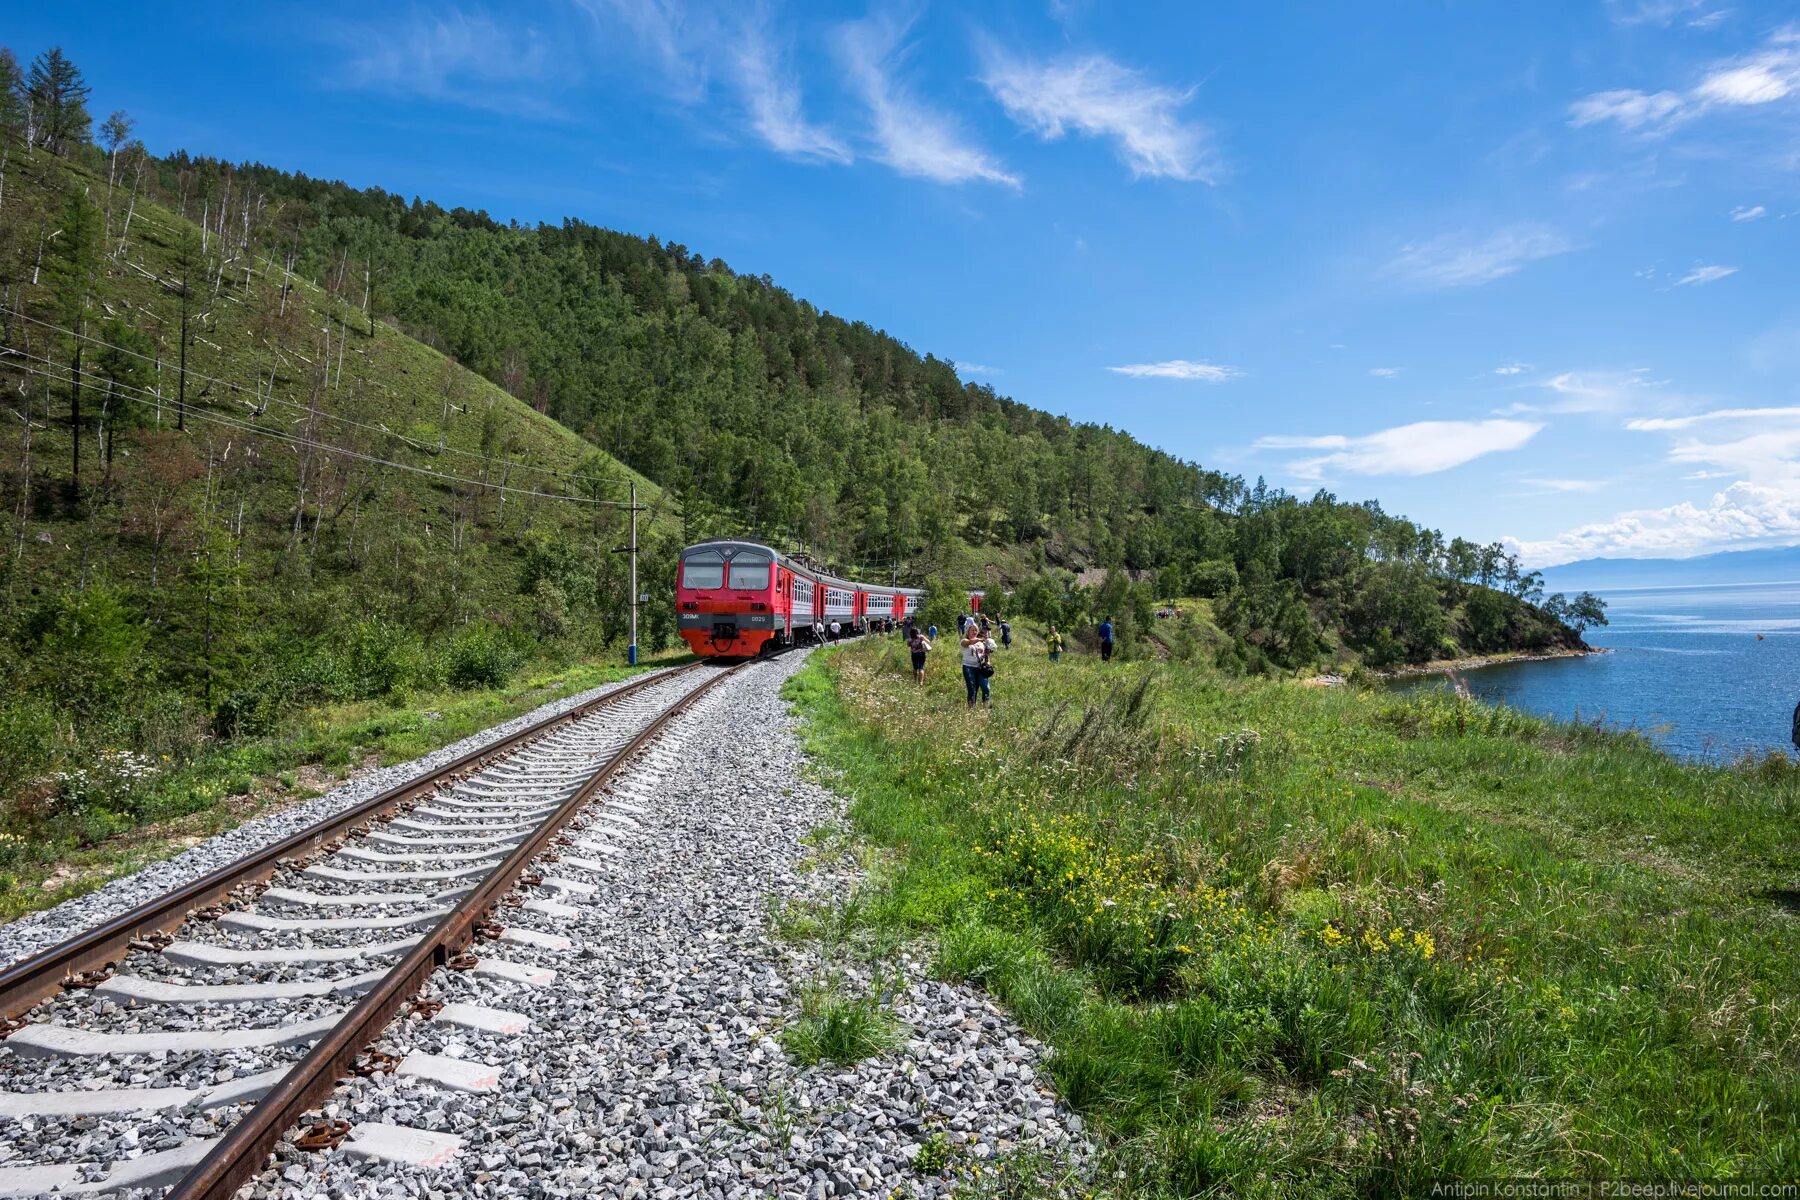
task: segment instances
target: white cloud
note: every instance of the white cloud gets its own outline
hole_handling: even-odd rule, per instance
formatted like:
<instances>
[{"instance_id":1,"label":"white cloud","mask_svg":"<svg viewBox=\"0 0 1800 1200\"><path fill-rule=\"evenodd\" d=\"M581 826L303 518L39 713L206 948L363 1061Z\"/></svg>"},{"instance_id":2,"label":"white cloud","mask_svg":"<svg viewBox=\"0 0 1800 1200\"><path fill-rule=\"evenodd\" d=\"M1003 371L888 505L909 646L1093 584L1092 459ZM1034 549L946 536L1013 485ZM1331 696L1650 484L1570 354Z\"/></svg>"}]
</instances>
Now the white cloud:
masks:
<instances>
[{"instance_id":1,"label":"white cloud","mask_svg":"<svg viewBox=\"0 0 1800 1200\"><path fill-rule=\"evenodd\" d=\"M1199 361L1178 359L1160 362L1124 365L1108 367L1107 371L1132 377L1149 378L1164 378L1219 383L1240 377L1243 373L1234 367Z\"/></svg>"},{"instance_id":2,"label":"white cloud","mask_svg":"<svg viewBox=\"0 0 1800 1200\"><path fill-rule=\"evenodd\" d=\"M1670 435L1665 461L1684 469L1682 479L1693 481L1729 478L1735 480L1704 504L1684 502L1661 508L1630 511L1607 520L1584 525L1541 541L1520 543L1524 554L1537 563L1551 563L1603 554L1684 556L1732 546L1800 541L1800 406L1727 407L1672 417L1638 418L1625 423L1628 431Z\"/></svg>"},{"instance_id":3,"label":"white cloud","mask_svg":"<svg viewBox=\"0 0 1800 1200\"><path fill-rule=\"evenodd\" d=\"M1800 61L1789 52L1770 52L1758 56L1743 65L1720 69L1708 75L1695 90L1700 99L1735 106L1752 106L1770 103L1782 99L1792 92L1800 75Z\"/></svg>"},{"instance_id":4,"label":"white cloud","mask_svg":"<svg viewBox=\"0 0 1800 1200\"><path fill-rule=\"evenodd\" d=\"M554 109L542 96L542 83L558 70L546 41L534 28L513 21L497 22L482 12L450 6L429 17L416 11L402 27L359 30L347 64L345 80L352 87L423 96L439 101L504 112L544 114Z\"/></svg>"},{"instance_id":5,"label":"white cloud","mask_svg":"<svg viewBox=\"0 0 1800 1200\"><path fill-rule=\"evenodd\" d=\"M1363 436L1329 435L1314 437L1265 437L1254 443L1257 449L1305 449L1331 452L1288 462L1287 469L1302 479L1315 480L1342 474L1375 475L1423 475L1450 469L1487 454L1517 449L1528 443L1543 427L1542 423L1500 419L1470 421L1427 421L1403 425Z\"/></svg>"},{"instance_id":6,"label":"white cloud","mask_svg":"<svg viewBox=\"0 0 1800 1200\"><path fill-rule=\"evenodd\" d=\"M948 184L981 181L1019 188L1022 180L968 141L950 118L919 103L893 78L894 60L902 55L905 26L876 16L840 27L839 49L851 83L868 108L879 159L901 174Z\"/></svg>"},{"instance_id":7,"label":"white cloud","mask_svg":"<svg viewBox=\"0 0 1800 1200\"><path fill-rule=\"evenodd\" d=\"M1373 377L1380 378L1391 378L1396 377L1401 374L1403 368L1385 367L1376 367L1368 369L1368 374Z\"/></svg>"},{"instance_id":8,"label":"white cloud","mask_svg":"<svg viewBox=\"0 0 1800 1200\"><path fill-rule=\"evenodd\" d=\"M1650 24L1667 27L1679 19L1690 28L1706 28L1718 23L1730 15L1730 9L1712 9L1708 0L1607 0L1608 14L1614 22L1623 25Z\"/></svg>"},{"instance_id":9,"label":"white cloud","mask_svg":"<svg viewBox=\"0 0 1800 1200\"><path fill-rule=\"evenodd\" d=\"M1150 83L1138 73L1099 55L1071 57L1048 63L1030 63L990 51L983 81L1013 120L1046 140L1055 140L1070 132L1112 140L1132 175L1214 183L1223 172L1209 132L1201 123L1181 120L1179 112L1193 93Z\"/></svg>"},{"instance_id":10,"label":"white cloud","mask_svg":"<svg viewBox=\"0 0 1800 1200\"><path fill-rule=\"evenodd\" d=\"M1747 222L1759 219L1766 215L1766 208L1761 204L1750 207L1739 206L1734 208L1730 214L1731 219L1735 222Z\"/></svg>"},{"instance_id":11,"label":"white cloud","mask_svg":"<svg viewBox=\"0 0 1800 1200\"><path fill-rule=\"evenodd\" d=\"M1513 273L1531 262L1561 254L1575 247L1557 231L1538 224L1522 223L1505 227L1488 235L1446 234L1424 242L1406 245L1385 269L1389 276L1416 287L1442 289L1483 285Z\"/></svg>"},{"instance_id":12,"label":"white cloud","mask_svg":"<svg viewBox=\"0 0 1800 1200\"><path fill-rule=\"evenodd\" d=\"M1522 481L1543 491L1558 493L1582 493L1598 491L1606 485L1606 481L1598 480L1555 478L1526 478Z\"/></svg>"},{"instance_id":13,"label":"white cloud","mask_svg":"<svg viewBox=\"0 0 1800 1200\"><path fill-rule=\"evenodd\" d=\"M1682 96L1670 91L1648 93L1631 89L1617 89L1592 94L1570 105L1570 123L1578 128L1605 121L1612 121L1627 129L1635 129L1665 120L1683 108L1684 102Z\"/></svg>"},{"instance_id":14,"label":"white cloud","mask_svg":"<svg viewBox=\"0 0 1800 1200\"><path fill-rule=\"evenodd\" d=\"M1509 413L1589 413L1622 411L1643 402L1649 390L1662 387L1664 381L1651 378L1646 367L1628 371L1567 371L1531 385L1549 394L1543 401L1515 403L1503 411Z\"/></svg>"},{"instance_id":15,"label":"white cloud","mask_svg":"<svg viewBox=\"0 0 1800 1200\"><path fill-rule=\"evenodd\" d=\"M1643 432L1686 430L1696 425L1729 420L1762 420L1800 418L1800 406L1781 407L1746 407L1723 409L1671 418L1646 418L1634 419L1626 422L1626 429Z\"/></svg>"},{"instance_id":16,"label":"white cloud","mask_svg":"<svg viewBox=\"0 0 1800 1200\"><path fill-rule=\"evenodd\" d=\"M1737 272L1737 267L1714 265L1698 265L1688 274L1679 280L1675 286L1694 285L1703 285L1725 278Z\"/></svg>"},{"instance_id":17,"label":"white cloud","mask_svg":"<svg viewBox=\"0 0 1800 1200\"><path fill-rule=\"evenodd\" d=\"M1515 362L1494 368L1495 375L1510 376L1521 374L1532 369L1532 365L1527 363Z\"/></svg>"},{"instance_id":18,"label":"white cloud","mask_svg":"<svg viewBox=\"0 0 1800 1200\"><path fill-rule=\"evenodd\" d=\"M1626 129L1655 131L1714 110L1761 106L1784 100L1800 91L1800 27L1790 26L1774 32L1757 52L1712 64L1690 90L1646 92L1634 89L1617 89L1593 93L1573 103L1568 111L1571 124L1581 126L1610 121ZM1689 23L1705 25L1705 20Z\"/></svg>"},{"instance_id":19,"label":"white cloud","mask_svg":"<svg viewBox=\"0 0 1800 1200\"><path fill-rule=\"evenodd\" d=\"M961 360L953 360L953 365L960 375L997 375L1003 373L999 368Z\"/></svg>"},{"instance_id":20,"label":"white cloud","mask_svg":"<svg viewBox=\"0 0 1800 1200\"><path fill-rule=\"evenodd\" d=\"M805 118L798 81L786 68L760 25L748 23L739 30L731 56L733 72L748 109L752 128L774 150L789 157L846 164L853 160L853 154L842 141Z\"/></svg>"},{"instance_id":21,"label":"white cloud","mask_svg":"<svg viewBox=\"0 0 1800 1200\"><path fill-rule=\"evenodd\" d=\"M1800 490L1739 481L1712 496L1704 506L1687 501L1662 508L1627 511L1605 521L1586 524L1543 540L1507 539L1528 563L1540 566L1599 556L1689 557L1721 548L1800 542Z\"/></svg>"},{"instance_id":22,"label":"white cloud","mask_svg":"<svg viewBox=\"0 0 1800 1200\"><path fill-rule=\"evenodd\" d=\"M710 71L705 47L716 41L717 33L706 13L688 8L676 0L574 0L575 5L602 27L621 26L648 52L672 93L684 103L697 103L705 99Z\"/></svg>"}]
</instances>

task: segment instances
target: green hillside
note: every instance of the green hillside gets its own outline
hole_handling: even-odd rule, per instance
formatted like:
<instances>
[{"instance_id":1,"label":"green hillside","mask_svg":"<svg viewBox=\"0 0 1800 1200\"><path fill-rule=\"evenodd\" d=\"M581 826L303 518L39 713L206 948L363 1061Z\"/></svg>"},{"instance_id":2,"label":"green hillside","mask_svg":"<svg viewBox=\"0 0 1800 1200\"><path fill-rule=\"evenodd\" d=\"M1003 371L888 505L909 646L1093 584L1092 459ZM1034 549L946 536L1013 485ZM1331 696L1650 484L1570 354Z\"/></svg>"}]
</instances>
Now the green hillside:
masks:
<instances>
[{"instance_id":1,"label":"green hillside","mask_svg":"<svg viewBox=\"0 0 1800 1200\"><path fill-rule=\"evenodd\" d=\"M0 702L0 790L46 803L47 771L82 767L116 747L185 756L217 737L264 732L299 705L403 692L410 687L499 681L530 654L570 657L622 638L626 624L626 498L637 483L646 576L667 575L682 523L660 489L493 384L246 246L232 215L203 229L153 199L97 155L63 157L8 141L0 203L0 285L6 297L0 365L7 433L0 445L0 593L7 597L0 663L13 686ZM645 643L667 645L671 623L656 605L645 610ZM185 386L181 366L182 308L188 320Z\"/></svg>"}]
</instances>

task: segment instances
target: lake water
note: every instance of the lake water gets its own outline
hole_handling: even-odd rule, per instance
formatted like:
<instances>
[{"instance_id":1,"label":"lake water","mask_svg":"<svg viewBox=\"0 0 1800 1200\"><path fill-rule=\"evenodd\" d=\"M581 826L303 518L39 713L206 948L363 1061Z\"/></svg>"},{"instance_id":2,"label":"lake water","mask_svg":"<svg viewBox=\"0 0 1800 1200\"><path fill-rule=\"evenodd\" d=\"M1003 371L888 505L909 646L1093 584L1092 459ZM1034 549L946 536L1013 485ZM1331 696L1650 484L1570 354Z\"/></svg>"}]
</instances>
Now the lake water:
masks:
<instances>
[{"instance_id":1,"label":"lake water","mask_svg":"<svg viewBox=\"0 0 1800 1200\"><path fill-rule=\"evenodd\" d=\"M1800 701L1800 582L1675 588L1618 589L1604 594L1610 625L1587 632L1586 641L1611 653L1482 668L1462 674L1474 696L1557 719L1603 719L1610 725L1639 728L1671 753L1690 758L1727 760L1747 752L1792 751L1790 736L1793 710ZM1395 685L1407 689L1448 686L1441 676Z\"/></svg>"}]
</instances>

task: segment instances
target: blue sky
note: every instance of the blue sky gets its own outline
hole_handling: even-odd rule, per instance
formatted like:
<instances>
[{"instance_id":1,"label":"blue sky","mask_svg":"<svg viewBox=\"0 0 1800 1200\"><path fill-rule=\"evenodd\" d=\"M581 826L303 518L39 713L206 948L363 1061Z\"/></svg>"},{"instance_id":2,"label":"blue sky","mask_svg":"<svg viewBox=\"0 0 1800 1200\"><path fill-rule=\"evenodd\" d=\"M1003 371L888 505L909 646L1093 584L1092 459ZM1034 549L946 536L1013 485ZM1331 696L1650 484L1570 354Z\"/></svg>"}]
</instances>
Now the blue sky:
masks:
<instances>
[{"instance_id":1,"label":"blue sky","mask_svg":"<svg viewBox=\"0 0 1800 1200\"><path fill-rule=\"evenodd\" d=\"M148 146L247 158L527 221L577 218L674 240L780 283L829 310L879 326L1029 404L1120 427L1184 457L1307 493L1321 486L1469 537L1513 540L1535 565L1595 554L1676 555L1800 540L1800 17L1791 5L1715 0L1518 0L1514 3L1095 3L682 5L665 0L570 0L531 6L449 0L429 5L341 5L42 6L9 15L4 38L23 56L60 42L90 76L95 111L130 110Z\"/></svg>"}]
</instances>

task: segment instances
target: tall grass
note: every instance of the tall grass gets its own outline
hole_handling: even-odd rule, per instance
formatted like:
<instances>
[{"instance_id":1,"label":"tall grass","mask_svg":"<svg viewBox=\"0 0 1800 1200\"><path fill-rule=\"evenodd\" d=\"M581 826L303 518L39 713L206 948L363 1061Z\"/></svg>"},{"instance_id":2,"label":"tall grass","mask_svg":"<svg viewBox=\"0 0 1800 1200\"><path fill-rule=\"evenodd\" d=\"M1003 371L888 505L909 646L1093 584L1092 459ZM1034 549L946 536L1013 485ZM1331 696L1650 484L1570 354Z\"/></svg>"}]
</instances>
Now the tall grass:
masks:
<instances>
[{"instance_id":1,"label":"tall grass","mask_svg":"<svg viewBox=\"0 0 1800 1200\"><path fill-rule=\"evenodd\" d=\"M912 688L897 646L870 641L813 664L790 684L816 754L842 773L862 833L899 852L866 917L937 937L937 971L986 986L1055 1049L1050 1069L1064 1096L1108 1138L1133 1194L1418 1195L1435 1179L1487 1175L1716 1177L1749 1174L1791 1177L1800 1167L1800 959L1793 912L1769 898L1800 883L1797 773L1773 762L1730 769L1678 764L1634 736L1546 722L1450 695L1410 697L1224 678L1207 668L1003 655L993 714L968 715L947 672Z\"/></svg>"}]
</instances>

